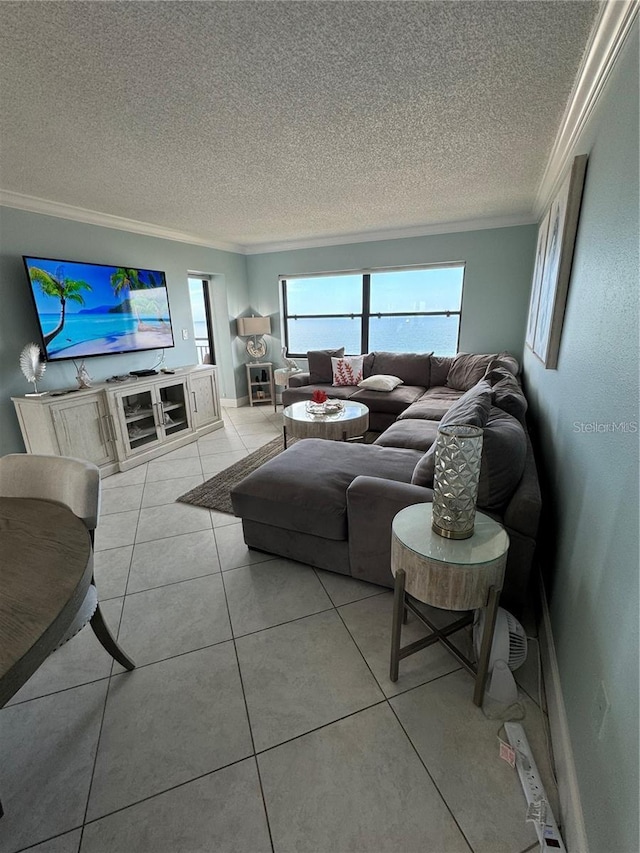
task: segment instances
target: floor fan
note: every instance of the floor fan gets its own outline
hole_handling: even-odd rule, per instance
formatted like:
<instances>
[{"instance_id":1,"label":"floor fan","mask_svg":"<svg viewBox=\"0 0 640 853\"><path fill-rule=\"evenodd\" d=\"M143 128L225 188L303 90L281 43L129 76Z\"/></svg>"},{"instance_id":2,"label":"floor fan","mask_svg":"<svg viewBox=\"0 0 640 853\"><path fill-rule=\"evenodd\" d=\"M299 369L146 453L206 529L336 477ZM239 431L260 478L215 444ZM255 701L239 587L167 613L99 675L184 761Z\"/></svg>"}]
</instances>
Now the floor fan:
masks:
<instances>
[{"instance_id":1,"label":"floor fan","mask_svg":"<svg viewBox=\"0 0 640 853\"><path fill-rule=\"evenodd\" d=\"M483 708L487 716L503 718L506 714L513 720L512 710L517 711L513 706L518 703L518 689L512 673L525 663L527 655L527 638L523 627L515 617L503 608L499 607L497 614L493 640L488 668L489 678ZM481 642L486 618L486 610L477 609L473 629L473 641L476 659L479 658Z\"/></svg>"}]
</instances>

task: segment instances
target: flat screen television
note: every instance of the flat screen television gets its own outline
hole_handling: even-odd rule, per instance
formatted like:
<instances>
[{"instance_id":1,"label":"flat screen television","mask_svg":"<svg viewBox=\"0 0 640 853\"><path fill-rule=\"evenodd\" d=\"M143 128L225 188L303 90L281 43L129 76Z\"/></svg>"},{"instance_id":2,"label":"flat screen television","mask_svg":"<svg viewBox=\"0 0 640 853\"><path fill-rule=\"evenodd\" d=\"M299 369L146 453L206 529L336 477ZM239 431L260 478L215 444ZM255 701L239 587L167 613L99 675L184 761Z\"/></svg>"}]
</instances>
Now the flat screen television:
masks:
<instances>
[{"instance_id":1,"label":"flat screen television","mask_svg":"<svg viewBox=\"0 0 640 853\"><path fill-rule=\"evenodd\" d=\"M50 361L168 348L174 345L165 273L160 271L23 256L40 330L43 355Z\"/></svg>"}]
</instances>

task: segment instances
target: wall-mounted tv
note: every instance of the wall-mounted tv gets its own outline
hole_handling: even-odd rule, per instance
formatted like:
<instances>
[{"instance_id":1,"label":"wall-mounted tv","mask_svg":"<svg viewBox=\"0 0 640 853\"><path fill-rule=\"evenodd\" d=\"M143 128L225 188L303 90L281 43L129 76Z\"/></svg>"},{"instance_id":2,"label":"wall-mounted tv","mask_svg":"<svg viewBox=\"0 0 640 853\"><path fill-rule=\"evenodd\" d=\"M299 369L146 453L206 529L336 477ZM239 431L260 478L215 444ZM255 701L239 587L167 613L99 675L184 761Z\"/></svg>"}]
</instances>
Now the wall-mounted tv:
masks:
<instances>
[{"instance_id":1,"label":"wall-mounted tv","mask_svg":"<svg viewBox=\"0 0 640 853\"><path fill-rule=\"evenodd\" d=\"M47 360L78 359L95 356L174 347L165 273L160 271L23 256L24 262L39 323L44 356Z\"/></svg>"}]
</instances>

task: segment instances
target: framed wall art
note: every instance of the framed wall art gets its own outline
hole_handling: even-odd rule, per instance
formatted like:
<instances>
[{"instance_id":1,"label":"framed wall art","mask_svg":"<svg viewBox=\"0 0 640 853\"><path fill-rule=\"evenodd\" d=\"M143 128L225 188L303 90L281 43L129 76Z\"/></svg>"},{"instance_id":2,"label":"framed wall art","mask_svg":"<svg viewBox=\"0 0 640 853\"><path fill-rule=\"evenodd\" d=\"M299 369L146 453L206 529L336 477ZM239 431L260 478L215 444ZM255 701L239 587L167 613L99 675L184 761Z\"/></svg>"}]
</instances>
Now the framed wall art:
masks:
<instances>
[{"instance_id":1,"label":"framed wall art","mask_svg":"<svg viewBox=\"0 0 640 853\"><path fill-rule=\"evenodd\" d=\"M548 369L556 369L569 284L587 161L587 154L574 157L572 167L539 226L535 263L526 337L526 344Z\"/></svg>"}]
</instances>

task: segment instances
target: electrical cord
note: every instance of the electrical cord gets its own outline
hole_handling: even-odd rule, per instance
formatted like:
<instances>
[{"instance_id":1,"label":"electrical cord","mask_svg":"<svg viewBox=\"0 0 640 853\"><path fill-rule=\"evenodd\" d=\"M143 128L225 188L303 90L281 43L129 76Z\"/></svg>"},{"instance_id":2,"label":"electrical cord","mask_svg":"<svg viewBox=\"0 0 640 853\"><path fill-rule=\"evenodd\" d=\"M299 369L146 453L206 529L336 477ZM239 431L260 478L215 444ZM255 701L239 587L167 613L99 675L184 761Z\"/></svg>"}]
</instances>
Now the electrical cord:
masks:
<instances>
[{"instance_id":1,"label":"electrical cord","mask_svg":"<svg viewBox=\"0 0 640 853\"><path fill-rule=\"evenodd\" d=\"M165 350L164 348L159 352L161 353L159 358L157 362L150 368L154 370L162 366L164 366L165 360Z\"/></svg>"}]
</instances>

